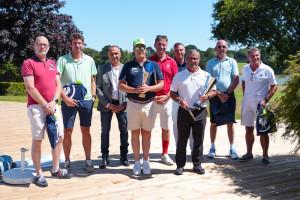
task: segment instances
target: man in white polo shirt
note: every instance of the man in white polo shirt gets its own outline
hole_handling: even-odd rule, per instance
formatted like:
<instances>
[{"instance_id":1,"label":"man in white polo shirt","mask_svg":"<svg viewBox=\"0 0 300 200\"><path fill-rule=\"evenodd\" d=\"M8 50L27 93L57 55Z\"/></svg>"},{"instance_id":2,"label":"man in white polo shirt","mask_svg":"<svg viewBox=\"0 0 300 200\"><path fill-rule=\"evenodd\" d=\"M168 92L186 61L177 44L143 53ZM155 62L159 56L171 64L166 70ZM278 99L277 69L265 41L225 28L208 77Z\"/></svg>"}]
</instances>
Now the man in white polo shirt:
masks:
<instances>
[{"instance_id":1,"label":"man in white polo shirt","mask_svg":"<svg viewBox=\"0 0 300 200\"><path fill-rule=\"evenodd\" d=\"M177 125L178 129L178 140L175 159L177 167L175 174L182 176L186 162L186 151L187 141L190 135L191 127L194 141L192 156L193 168L196 173L204 175L205 171L201 166L203 154L203 143L207 112L206 107L208 103L208 99L216 96L215 85L207 95L203 95L205 84L210 75L199 68L200 56L199 51L192 49L187 52L186 60L187 62L188 68L176 74L171 85L170 95L173 100L179 104ZM199 110L195 108L194 103L199 101L201 100L202 105Z\"/></svg>"},{"instance_id":2,"label":"man in white polo shirt","mask_svg":"<svg viewBox=\"0 0 300 200\"><path fill-rule=\"evenodd\" d=\"M247 57L251 64L244 66L242 70L243 78L242 84L243 92L244 97L242 101L241 118L241 124L245 126L246 132L246 137L247 153L238 160L242 162L247 160L253 159L252 149L254 141L254 123L256 115L257 106L260 102L264 108L267 104L270 99L275 93L277 89L277 81L276 83L274 72L272 68L266 65L261 62L261 57L260 50L256 48L250 48L248 51L248 55ZM263 151L262 164L269 164L268 150L269 144L269 135L260 135L260 141Z\"/></svg>"}]
</instances>

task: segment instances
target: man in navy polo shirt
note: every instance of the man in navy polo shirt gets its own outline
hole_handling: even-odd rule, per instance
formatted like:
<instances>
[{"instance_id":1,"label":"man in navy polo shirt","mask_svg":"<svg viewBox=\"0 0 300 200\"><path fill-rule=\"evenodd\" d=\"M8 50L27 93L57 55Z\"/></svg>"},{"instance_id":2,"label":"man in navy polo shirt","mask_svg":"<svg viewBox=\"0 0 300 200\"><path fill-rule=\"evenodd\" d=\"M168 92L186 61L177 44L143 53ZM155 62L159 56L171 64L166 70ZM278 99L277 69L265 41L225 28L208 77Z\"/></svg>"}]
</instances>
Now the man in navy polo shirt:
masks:
<instances>
[{"instance_id":1,"label":"man in navy polo shirt","mask_svg":"<svg viewBox=\"0 0 300 200\"><path fill-rule=\"evenodd\" d=\"M164 86L163 75L159 66L156 62L147 60L146 55L146 47L144 39L138 38L133 41L133 50L135 54L135 59L125 64L121 72L119 79L119 89L127 93L128 103L127 101L128 130L131 130L132 137L131 138L132 147L135 159L135 164L133 170L134 175L141 175L140 150L140 141L139 136L142 135L143 163L142 165L143 169L143 174L151 174L149 162L149 156L151 133L152 128L153 130L155 119L154 117L155 113L153 103L157 91L161 90Z\"/></svg>"}]
</instances>

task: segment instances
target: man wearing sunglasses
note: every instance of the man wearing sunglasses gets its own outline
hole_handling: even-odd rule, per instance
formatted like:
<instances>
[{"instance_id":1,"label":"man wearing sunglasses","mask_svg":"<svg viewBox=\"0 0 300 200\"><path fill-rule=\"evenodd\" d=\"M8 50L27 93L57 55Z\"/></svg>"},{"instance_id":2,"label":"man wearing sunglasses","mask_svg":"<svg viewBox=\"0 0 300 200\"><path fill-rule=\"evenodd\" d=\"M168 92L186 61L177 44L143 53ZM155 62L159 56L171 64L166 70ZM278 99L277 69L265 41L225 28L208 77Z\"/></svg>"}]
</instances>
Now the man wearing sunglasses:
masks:
<instances>
[{"instance_id":1,"label":"man wearing sunglasses","mask_svg":"<svg viewBox=\"0 0 300 200\"><path fill-rule=\"evenodd\" d=\"M246 137L247 153L242 156L239 160L241 162L247 161L253 159L252 149L254 141L254 123L256 116L257 104L261 103L263 107L266 107L269 100L275 93L277 89L277 82L275 78L274 72L272 68L266 65L261 62L261 56L259 48L250 48L248 51L248 55L247 57L251 64L244 66L242 70L243 76L242 86L244 99L242 100L241 119L241 124L245 127L246 133ZM260 142L263 150L262 161L260 161L264 164L269 164L268 148L269 146L269 135L260 135Z\"/></svg>"},{"instance_id":2,"label":"man wearing sunglasses","mask_svg":"<svg viewBox=\"0 0 300 200\"><path fill-rule=\"evenodd\" d=\"M128 130L131 130L131 142L135 160L133 171L134 175L141 175L141 168L143 168L143 174L151 174L151 171L149 163L149 156L151 133L152 128L153 130L155 119L155 115L153 103L157 91L161 90L164 86L163 76L159 65L155 62L146 59L146 45L144 39L138 38L133 41L133 51L135 55L134 60L127 63L124 66L119 77L119 89L127 93L127 108ZM140 134L142 137L143 163L140 162Z\"/></svg>"},{"instance_id":3,"label":"man wearing sunglasses","mask_svg":"<svg viewBox=\"0 0 300 200\"><path fill-rule=\"evenodd\" d=\"M208 61L206 65L206 71L217 80L216 84L217 90L217 94L214 98L210 99L210 104L209 108L210 114L210 123L211 121L210 131L211 147L209 152L207 156L209 158L214 158L216 155L215 140L216 142L217 126L226 124L227 126L228 137L230 145L229 156L230 154L231 159L237 160L238 156L234 147L234 128L233 123L236 123L235 118L236 103L236 99L234 93L235 89L239 83L239 75L237 62L232 58L226 57L227 47L227 42L224 40L219 40L216 45L215 49L217 53L216 57Z\"/></svg>"},{"instance_id":4,"label":"man wearing sunglasses","mask_svg":"<svg viewBox=\"0 0 300 200\"><path fill-rule=\"evenodd\" d=\"M168 39L167 36L162 35L158 35L155 40L154 46L156 50L156 54L147 59L154 61L158 63L164 76L164 88L156 93L154 104L155 108L155 112L160 114L160 123L162 130L162 156L161 160L164 164L169 165L173 165L173 160L169 157L168 152L169 143L170 137L170 132L172 117L172 101L170 98L170 88L173 78L178 71L176 62L173 58L169 57L166 52Z\"/></svg>"}]
</instances>

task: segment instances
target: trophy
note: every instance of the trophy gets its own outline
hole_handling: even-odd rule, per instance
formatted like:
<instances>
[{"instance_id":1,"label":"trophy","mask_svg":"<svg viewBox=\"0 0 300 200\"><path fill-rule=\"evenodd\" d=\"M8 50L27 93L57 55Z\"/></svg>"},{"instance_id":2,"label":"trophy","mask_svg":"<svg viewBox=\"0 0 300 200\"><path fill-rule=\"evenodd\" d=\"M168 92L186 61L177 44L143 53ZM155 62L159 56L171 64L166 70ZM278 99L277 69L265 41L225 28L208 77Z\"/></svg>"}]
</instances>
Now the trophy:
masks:
<instances>
[{"instance_id":1,"label":"trophy","mask_svg":"<svg viewBox=\"0 0 300 200\"><path fill-rule=\"evenodd\" d=\"M216 82L216 79L213 77L208 76L206 81L202 95L202 96L206 95ZM194 107L200 110L201 108L201 104L202 104L200 100L200 98L198 101L194 103Z\"/></svg>"},{"instance_id":2,"label":"trophy","mask_svg":"<svg viewBox=\"0 0 300 200\"><path fill-rule=\"evenodd\" d=\"M146 72L144 67L143 70L144 68L144 76L143 80L142 85L146 84L146 83L148 80L150 74L152 73L154 66L153 64L149 63L148 66L148 68ZM146 94L142 93L140 93L139 96L141 98L145 98Z\"/></svg>"}]
</instances>

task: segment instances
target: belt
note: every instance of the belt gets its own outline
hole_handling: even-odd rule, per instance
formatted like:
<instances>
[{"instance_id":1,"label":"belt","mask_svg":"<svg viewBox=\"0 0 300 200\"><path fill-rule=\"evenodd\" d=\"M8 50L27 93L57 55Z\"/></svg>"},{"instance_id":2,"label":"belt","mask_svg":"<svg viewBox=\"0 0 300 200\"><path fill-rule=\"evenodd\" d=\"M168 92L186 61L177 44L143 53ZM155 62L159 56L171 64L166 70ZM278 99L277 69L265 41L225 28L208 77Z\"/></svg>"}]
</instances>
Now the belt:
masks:
<instances>
[{"instance_id":1,"label":"belt","mask_svg":"<svg viewBox=\"0 0 300 200\"><path fill-rule=\"evenodd\" d=\"M129 100L136 103L145 104L150 102L154 100L154 96L153 98L143 102L141 101L135 100L131 98L128 98Z\"/></svg>"}]
</instances>

